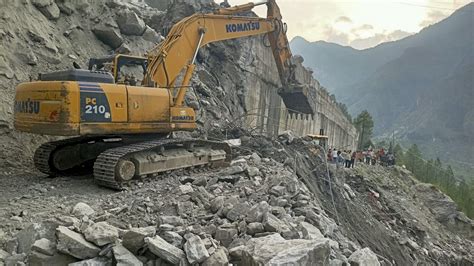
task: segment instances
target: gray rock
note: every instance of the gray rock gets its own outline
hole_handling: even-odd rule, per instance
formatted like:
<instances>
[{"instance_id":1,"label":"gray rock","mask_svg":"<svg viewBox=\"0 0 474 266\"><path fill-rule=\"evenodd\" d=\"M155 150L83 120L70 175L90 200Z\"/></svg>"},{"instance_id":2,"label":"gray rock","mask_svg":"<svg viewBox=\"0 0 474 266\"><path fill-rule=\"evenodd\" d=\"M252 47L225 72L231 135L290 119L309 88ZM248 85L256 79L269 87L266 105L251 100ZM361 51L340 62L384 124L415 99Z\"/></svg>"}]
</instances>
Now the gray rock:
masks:
<instances>
[{"instance_id":1,"label":"gray rock","mask_svg":"<svg viewBox=\"0 0 474 266\"><path fill-rule=\"evenodd\" d=\"M226 176L222 176L218 177L218 181L221 182L225 182L233 184L235 184L239 181L241 177L238 175L224 175Z\"/></svg>"},{"instance_id":2,"label":"gray rock","mask_svg":"<svg viewBox=\"0 0 474 266\"><path fill-rule=\"evenodd\" d=\"M0 261L3 261L5 258L10 256L10 254L4 250L0 249Z\"/></svg>"},{"instance_id":3,"label":"gray rock","mask_svg":"<svg viewBox=\"0 0 474 266\"><path fill-rule=\"evenodd\" d=\"M246 170L246 172L249 177L253 177L258 176L261 174L259 169L256 167L248 167Z\"/></svg>"},{"instance_id":4,"label":"gray rock","mask_svg":"<svg viewBox=\"0 0 474 266\"><path fill-rule=\"evenodd\" d=\"M118 238L119 236L119 232L117 228L111 225L110 225L106 222L98 222L89 227L84 231L84 235L87 240L92 242L99 246L103 246L110 243L114 243Z\"/></svg>"},{"instance_id":5,"label":"gray rock","mask_svg":"<svg viewBox=\"0 0 474 266\"><path fill-rule=\"evenodd\" d=\"M19 253L21 254L14 254L5 258L4 261L5 266L16 266L25 265L26 258L27 258L25 254L23 253Z\"/></svg>"},{"instance_id":6,"label":"gray rock","mask_svg":"<svg viewBox=\"0 0 474 266\"><path fill-rule=\"evenodd\" d=\"M14 77L14 73L12 69L11 69L9 65L6 61L3 56L0 56L0 75L2 75L8 78L8 79L12 79Z\"/></svg>"},{"instance_id":7,"label":"gray rock","mask_svg":"<svg viewBox=\"0 0 474 266\"><path fill-rule=\"evenodd\" d=\"M305 239L311 240L316 239L320 239L324 238L324 237L318 228L317 228L311 224L310 224L306 222L301 222L300 224L300 228L302 232L304 240Z\"/></svg>"},{"instance_id":8,"label":"gray rock","mask_svg":"<svg viewBox=\"0 0 474 266\"><path fill-rule=\"evenodd\" d=\"M123 41L123 39L121 35L116 29L102 25L98 25L92 29L93 32L100 41L114 49L118 48L122 45Z\"/></svg>"},{"instance_id":9,"label":"gray rock","mask_svg":"<svg viewBox=\"0 0 474 266\"><path fill-rule=\"evenodd\" d=\"M379 266L380 264L375 253L369 248L368 247L366 248L360 249L356 251L349 257L349 261L351 265L356 266Z\"/></svg>"},{"instance_id":10,"label":"gray rock","mask_svg":"<svg viewBox=\"0 0 474 266\"><path fill-rule=\"evenodd\" d=\"M256 223L251 223L247 225L247 234L251 235L255 235L255 234L264 232L265 231L264 227L262 223L260 223L254 222Z\"/></svg>"},{"instance_id":11,"label":"gray rock","mask_svg":"<svg viewBox=\"0 0 474 266\"><path fill-rule=\"evenodd\" d=\"M224 170L225 175L234 175L239 174L244 172L244 171L243 167L242 167L238 165L233 165L235 166L228 167L228 168Z\"/></svg>"},{"instance_id":12,"label":"gray rock","mask_svg":"<svg viewBox=\"0 0 474 266\"><path fill-rule=\"evenodd\" d=\"M193 185L198 186L206 186L207 184L207 178L204 176L199 176L201 177L197 177L192 183Z\"/></svg>"},{"instance_id":13,"label":"gray rock","mask_svg":"<svg viewBox=\"0 0 474 266\"><path fill-rule=\"evenodd\" d=\"M262 222L266 232L281 232L283 228L283 224L277 217L272 214L268 212L264 215L263 221Z\"/></svg>"},{"instance_id":14,"label":"gray rock","mask_svg":"<svg viewBox=\"0 0 474 266\"><path fill-rule=\"evenodd\" d=\"M70 1L64 0L58 0L60 1L56 1L56 3L61 13L63 13L67 15L72 15L74 12L75 7L73 5Z\"/></svg>"},{"instance_id":15,"label":"gray rock","mask_svg":"<svg viewBox=\"0 0 474 266\"><path fill-rule=\"evenodd\" d=\"M43 15L50 20L56 20L59 18L60 14L60 10L58 6L53 2L53 3L47 6L38 8Z\"/></svg>"},{"instance_id":16,"label":"gray rock","mask_svg":"<svg viewBox=\"0 0 474 266\"><path fill-rule=\"evenodd\" d=\"M31 0L31 2L34 6L38 8L45 7L54 3L54 0Z\"/></svg>"},{"instance_id":17,"label":"gray rock","mask_svg":"<svg viewBox=\"0 0 474 266\"><path fill-rule=\"evenodd\" d=\"M174 246L178 248L182 248L183 241L183 237L181 235L176 232L170 231L164 231L160 236L166 241Z\"/></svg>"},{"instance_id":18,"label":"gray rock","mask_svg":"<svg viewBox=\"0 0 474 266\"><path fill-rule=\"evenodd\" d=\"M33 251L29 254L28 258L28 262L30 266L58 266L69 265L77 261L77 259L71 256L65 254L57 253L56 253L52 256L51 256L34 251Z\"/></svg>"},{"instance_id":19,"label":"gray rock","mask_svg":"<svg viewBox=\"0 0 474 266\"><path fill-rule=\"evenodd\" d=\"M194 192L194 190L191 185L187 184L183 185L180 185L179 188L181 194L188 194Z\"/></svg>"},{"instance_id":20,"label":"gray rock","mask_svg":"<svg viewBox=\"0 0 474 266\"><path fill-rule=\"evenodd\" d=\"M106 257L99 257L95 258L86 260L78 261L80 262L71 263L67 266L112 266L112 260Z\"/></svg>"},{"instance_id":21,"label":"gray rock","mask_svg":"<svg viewBox=\"0 0 474 266\"><path fill-rule=\"evenodd\" d=\"M270 205L265 201L263 201L259 203L251 208L247 214L246 221L250 223L255 222L262 222L264 215L269 212L270 208Z\"/></svg>"},{"instance_id":22,"label":"gray rock","mask_svg":"<svg viewBox=\"0 0 474 266\"><path fill-rule=\"evenodd\" d=\"M214 214L215 213L220 210L224 206L225 198L224 196L219 196L215 198L211 201L211 210Z\"/></svg>"},{"instance_id":23,"label":"gray rock","mask_svg":"<svg viewBox=\"0 0 474 266\"><path fill-rule=\"evenodd\" d=\"M43 238L45 238L55 242L56 238L55 231L58 224L53 222L45 222L43 223L34 223L30 225L26 228L20 231L17 235L17 241L18 245L17 252L22 253L28 254L36 240Z\"/></svg>"},{"instance_id":24,"label":"gray rock","mask_svg":"<svg viewBox=\"0 0 474 266\"><path fill-rule=\"evenodd\" d=\"M244 202L245 203L238 203L232 206L234 207L226 213L226 218L233 222L245 217L250 207L248 203Z\"/></svg>"},{"instance_id":25,"label":"gray rock","mask_svg":"<svg viewBox=\"0 0 474 266\"><path fill-rule=\"evenodd\" d=\"M240 245L229 249L229 254L231 258L232 261L240 261L242 260L243 252L246 248L244 245Z\"/></svg>"},{"instance_id":26,"label":"gray rock","mask_svg":"<svg viewBox=\"0 0 474 266\"><path fill-rule=\"evenodd\" d=\"M328 241L324 240L301 240L303 239L287 240L283 239L278 233L264 237L251 239L247 244L245 250L243 250L242 265L329 265L330 249Z\"/></svg>"},{"instance_id":27,"label":"gray rock","mask_svg":"<svg viewBox=\"0 0 474 266\"><path fill-rule=\"evenodd\" d=\"M129 230L123 235L122 239L123 239L122 243L127 249L136 254L140 248L142 248L145 244L145 240L143 240L147 237L153 237L156 233L156 229L153 225L149 227L139 228L133 228Z\"/></svg>"},{"instance_id":28,"label":"gray rock","mask_svg":"<svg viewBox=\"0 0 474 266\"><path fill-rule=\"evenodd\" d=\"M117 244L112 248L113 252L113 256L116 264L114 265L121 266L140 266L144 264L139 260L127 249L122 245L121 244Z\"/></svg>"},{"instance_id":29,"label":"gray rock","mask_svg":"<svg viewBox=\"0 0 474 266\"><path fill-rule=\"evenodd\" d=\"M155 43L158 43L165 39L164 38L163 36L162 36L153 29L151 27L147 26L146 25L146 29L142 36L145 40Z\"/></svg>"},{"instance_id":30,"label":"gray rock","mask_svg":"<svg viewBox=\"0 0 474 266\"><path fill-rule=\"evenodd\" d=\"M72 210L72 214L77 217L81 218L84 216L92 217L95 213L95 210L85 203L81 202L79 202L74 206Z\"/></svg>"},{"instance_id":31,"label":"gray rock","mask_svg":"<svg viewBox=\"0 0 474 266\"><path fill-rule=\"evenodd\" d=\"M31 250L36 251L43 254L47 255L52 256L55 254L56 250L55 245L49 240L45 238L41 238L43 239L36 240L34 244L33 245Z\"/></svg>"},{"instance_id":32,"label":"gray rock","mask_svg":"<svg viewBox=\"0 0 474 266\"><path fill-rule=\"evenodd\" d=\"M134 12L130 10L122 10L122 11L118 13L116 21L120 29L121 33L125 34L126 35L133 35L140 36L144 33L146 29L146 25L144 21Z\"/></svg>"},{"instance_id":33,"label":"gray rock","mask_svg":"<svg viewBox=\"0 0 474 266\"><path fill-rule=\"evenodd\" d=\"M203 266L225 266L229 265L229 261L225 248L219 248L205 261L200 265Z\"/></svg>"},{"instance_id":34,"label":"gray rock","mask_svg":"<svg viewBox=\"0 0 474 266\"><path fill-rule=\"evenodd\" d=\"M70 230L62 225L57 228L57 239L58 237L57 249L61 252L72 256L79 259L85 259L92 258L96 257L99 253L100 249L91 243L86 240L82 235Z\"/></svg>"},{"instance_id":35,"label":"gray rock","mask_svg":"<svg viewBox=\"0 0 474 266\"><path fill-rule=\"evenodd\" d=\"M192 264L201 263L210 257L210 256L203 242L200 237L194 235L190 237L189 237L184 245L184 248L188 262Z\"/></svg>"},{"instance_id":36,"label":"gray rock","mask_svg":"<svg viewBox=\"0 0 474 266\"><path fill-rule=\"evenodd\" d=\"M270 189L269 194L274 195L278 197L284 195L286 191L286 187L282 186L275 186Z\"/></svg>"},{"instance_id":37,"label":"gray rock","mask_svg":"<svg viewBox=\"0 0 474 266\"><path fill-rule=\"evenodd\" d=\"M160 222L160 224L168 224L172 225L177 226L183 225L183 219L177 216L160 216L159 220Z\"/></svg>"},{"instance_id":38,"label":"gray rock","mask_svg":"<svg viewBox=\"0 0 474 266\"><path fill-rule=\"evenodd\" d=\"M214 239L220 241L223 246L228 247L232 241L234 236L238 233L236 229L232 228L218 228L216 231L216 233Z\"/></svg>"},{"instance_id":39,"label":"gray rock","mask_svg":"<svg viewBox=\"0 0 474 266\"><path fill-rule=\"evenodd\" d=\"M256 164L260 164L262 160L260 156L256 153L252 153L250 159Z\"/></svg>"},{"instance_id":40,"label":"gray rock","mask_svg":"<svg viewBox=\"0 0 474 266\"><path fill-rule=\"evenodd\" d=\"M150 237L145 238L145 241L148 245L149 250L154 254L159 257L173 264L179 264L186 259L185 253L181 250L170 244L157 235L153 238L148 238Z\"/></svg>"}]
</instances>

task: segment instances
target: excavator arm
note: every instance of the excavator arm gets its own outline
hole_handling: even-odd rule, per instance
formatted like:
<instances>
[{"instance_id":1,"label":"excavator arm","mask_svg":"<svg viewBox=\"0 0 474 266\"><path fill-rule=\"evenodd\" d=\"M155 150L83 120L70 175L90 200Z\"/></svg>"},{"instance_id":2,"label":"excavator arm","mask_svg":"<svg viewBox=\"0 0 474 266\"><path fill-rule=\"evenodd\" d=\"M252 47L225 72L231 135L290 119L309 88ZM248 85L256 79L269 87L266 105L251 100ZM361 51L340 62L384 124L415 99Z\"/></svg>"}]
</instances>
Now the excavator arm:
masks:
<instances>
[{"instance_id":1,"label":"excavator arm","mask_svg":"<svg viewBox=\"0 0 474 266\"><path fill-rule=\"evenodd\" d=\"M295 81L294 67L291 61L292 54L290 50L285 28L279 8L274 0L270 0L262 2L246 4L228 8L221 8L210 14L195 14L182 20L173 26L165 40L148 54L149 62L145 80L146 85L178 90L171 105L179 107L183 105L185 95L194 71L196 57L200 48L210 43L220 41L240 38L250 36L267 34L270 45L272 49L282 84L287 97L294 97L292 102L296 102L295 106L287 106L290 110L301 107L301 100L295 99L305 95L300 93L300 85ZM252 10L255 6L267 4L267 18L237 16L236 14ZM185 71L180 85L176 85L177 79L183 71ZM303 112L313 114L312 110L306 108ZM296 94L292 93L292 88L296 88Z\"/></svg>"}]
</instances>

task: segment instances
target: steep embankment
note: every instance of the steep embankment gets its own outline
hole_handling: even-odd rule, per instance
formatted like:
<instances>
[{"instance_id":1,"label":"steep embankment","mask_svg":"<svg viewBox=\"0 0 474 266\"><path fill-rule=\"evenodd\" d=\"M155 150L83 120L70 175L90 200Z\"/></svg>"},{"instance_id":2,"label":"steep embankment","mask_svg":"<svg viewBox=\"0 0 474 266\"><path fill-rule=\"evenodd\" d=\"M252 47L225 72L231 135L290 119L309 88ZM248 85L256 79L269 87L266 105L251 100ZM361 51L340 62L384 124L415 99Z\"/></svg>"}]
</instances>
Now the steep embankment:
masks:
<instances>
[{"instance_id":1,"label":"steep embankment","mask_svg":"<svg viewBox=\"0 0 474 266\"><path fill-rule=\"evenodd\" d=\"M473 155L472 144L472 116L474 101L472 94L474 90L472 63L474 52L474 20L472 15L474 7L471 3L453 13L451 16L440 22L424 29L417 34L394 42L383 44L373 48L360 51L351 48L320 42L310 43L299 37L292 41L292 48L305 57L305 64L315 69L315 75L320 77L321 83L335 93L349 108L352 114L356 114L365 109L369 110L375 120L375 131L377 135L391 135L394 131L399 139L417 143L429 156L437 157L454 164L462 162L472 170L470 159Z\"/></svg>"}]
</instances>

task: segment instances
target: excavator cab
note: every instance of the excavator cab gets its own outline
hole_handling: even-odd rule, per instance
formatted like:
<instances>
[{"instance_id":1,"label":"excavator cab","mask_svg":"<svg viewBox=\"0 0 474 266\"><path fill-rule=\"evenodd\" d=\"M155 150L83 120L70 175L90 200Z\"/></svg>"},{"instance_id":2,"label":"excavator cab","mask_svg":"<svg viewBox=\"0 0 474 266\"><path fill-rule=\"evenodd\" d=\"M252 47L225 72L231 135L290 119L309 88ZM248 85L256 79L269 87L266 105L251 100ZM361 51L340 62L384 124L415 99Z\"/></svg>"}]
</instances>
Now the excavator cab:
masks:
<instances>
[{"instance_id":1,"label":"excavator cab","mask_svg":"<svg viewBox=\"0 0 474 266\"><path fill-rule=\"evenodd\" d=\"M90 58L88 67L89 71L106 71L112 74L114 78L115 84L125 84L134 86L139 85L143 85L143 78L146 73L147 69L148 62L147 58L143 57L120 54L101 58Z\"/></svg>"}]
</instances>

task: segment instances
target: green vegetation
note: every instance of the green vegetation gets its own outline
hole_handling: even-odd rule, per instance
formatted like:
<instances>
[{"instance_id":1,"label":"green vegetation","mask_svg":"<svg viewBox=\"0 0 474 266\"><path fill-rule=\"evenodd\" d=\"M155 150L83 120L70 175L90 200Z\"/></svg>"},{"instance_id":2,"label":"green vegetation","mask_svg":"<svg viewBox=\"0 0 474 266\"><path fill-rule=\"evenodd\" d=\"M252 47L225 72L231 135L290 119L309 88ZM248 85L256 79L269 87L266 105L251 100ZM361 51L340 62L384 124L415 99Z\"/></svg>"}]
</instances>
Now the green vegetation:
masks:
<instances>
[{"instance_id":1,"label":"green vegetation","mask_svg":"<svg viewBox=\"0 0 474 266\"><path fill-rule=\"evenodd\" d=\"M394 149L397 165L405 165L407 169L411 171L417 179L423 182L433 184L450 197L457 203L459 207L466 215L472 219L474 218L474 183L471 179L469 182L463 179L456 179L453 170L449 164L445 168L439 158L435 160L424 160L423 155L416 144L413 144L405 153L399 144L396 144Z\"/></svg>"},{"instance_id":2,"label":"green vegetation","mask_svg":"<svg viewBox=\"0 0 474 266\"><path fill-rule=\"evenodd\" d=\"M369 148L372 144L371 140L373 132L374 124L373 118L367 110L363 110L354 120L353 123L357 130L359 134L358 146L358 150L361 150Z\"/></svg>"}]
</instances>

